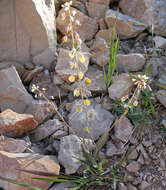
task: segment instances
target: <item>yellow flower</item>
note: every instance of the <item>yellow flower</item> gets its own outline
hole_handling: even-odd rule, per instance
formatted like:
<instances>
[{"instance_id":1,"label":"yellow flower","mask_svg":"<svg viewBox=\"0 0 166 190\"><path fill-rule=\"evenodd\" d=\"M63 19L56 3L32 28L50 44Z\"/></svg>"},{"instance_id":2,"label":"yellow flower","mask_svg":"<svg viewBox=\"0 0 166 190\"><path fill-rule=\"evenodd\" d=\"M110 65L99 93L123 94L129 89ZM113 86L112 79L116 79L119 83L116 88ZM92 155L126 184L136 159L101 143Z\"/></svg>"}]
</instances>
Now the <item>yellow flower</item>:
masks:
<instances>
[{"instance_id":1,"label":"yellow flower","mask_svg":"<svg viewBox=\"0 0 166 190\"><path fill-rule=\"evenodd\" d=\"M85 99L84 102L85 105L88 106L90 105L90 103L89 99Z\"/></svg>"},{"instance_id":2,"label":"yellow flower","mask_svg":"<svg viewBox=\"0 0 166 190\"><path fill-rule=\"evenodd\" d=\"M138 105L138 101L136 101L138 100L134 101L133 105L136 107Z\"/></svg>"},{"instance_id":3,"label":"yellow flower","mask_svg":"<svg viewBox=\"0 0 166 190\"><path fill-rule=\"evenodd\" d=\"M69 56L72 60L74 57L74 53L72 52L71 53L70 51Z\"/></svg>"},{"instance_id":4,"label":"yellow flower","mask_svg":"<svg viewBox=\"0 0 166 190\"><path fill-rule=\"evenodd\" d=\"M77 107L76 110L76 111L80 113L81 111L82 113L82 108L81 107Z\"/></svg>"},{"instance_id":5,"label":"yellow flower","mask_svg":"<svg viewBox=\"0 0 166 190\"><path fill-rule=\"evenodd\" d=\"M77 89L75 89L74 92L74 96L78 97L80 94L79 90Z\"/></svg>"},{"instance_id":6,"label":"yellow flower","mask_svg":"<svg viewBox=\"0 0 166 190\"><path fill-rule=\"evenodd\" d=\"M85 128L82 129L88 134L90 133L89 129L85 127Z\"/></svg>"},{"instance_id":7,"label":"yellow flower","mask_svg":"<svg viewBox=\"0 0 166 190\"><path fill-rule=\"evenodd\" d=\"M83 78L83 73L81 72L79 72L79 79L82 80Z\"/></svg>"},{"instance_id":8,"label":"yellow flower","mask_svg":"<svg viewBox=\"0 0 166 190\"><path fill-rule=\"evenodd\" d=\"M93 112L90 112L89 114L89 118L91 118L91 120L94 116Z\"/></svg>"},{"instance_id":9,"label":"yellow flower","mask_svg":"<svg viewBox=\"0 0 166 190\"><path fill-rule=\"evenodd\" d=\"M85 61L85 57L82 55L79 60L80 60L81 63L84 63Z\"/></svg>"},{"instance_id":10,"label":"yellow flower","mask_svg":"<svg viewBox=\"0 0 166 190\"><path fill-rule=\"evenodd\" d=\"M91 85L91 80L90 79L86 77L85 80L85 84L89 85L90 83Z\"/></svg>"},{"instance_id":11,"label":"yellow flower","mask_svg":"<svg viewBox=\"0 0 166 190\"><path fill-rule=\"evenodd\" d=\"M75 76L71 75L70 75L68 79L69 81L73 83L75 80Z\"/></svg>"},{"instance_id":12,"label":"yellow flower","mask_svg":"<svg viewBox=\"0 0 166 190\"><path fill-rule=\"evenodd\" d=\"M72 61L70 64L70 68L73 69L74 65L74 63Z\"/></svg>"},{"instance_id":13,"label":"yellow flower","mask_svg":"<svg viewBox=\"0 0 166 190\"><path fill-rule=\"evenodd\" d=\"M77 68L78 66L76 61L74 65L77 70Z\"/></svg>"}]
</instances>

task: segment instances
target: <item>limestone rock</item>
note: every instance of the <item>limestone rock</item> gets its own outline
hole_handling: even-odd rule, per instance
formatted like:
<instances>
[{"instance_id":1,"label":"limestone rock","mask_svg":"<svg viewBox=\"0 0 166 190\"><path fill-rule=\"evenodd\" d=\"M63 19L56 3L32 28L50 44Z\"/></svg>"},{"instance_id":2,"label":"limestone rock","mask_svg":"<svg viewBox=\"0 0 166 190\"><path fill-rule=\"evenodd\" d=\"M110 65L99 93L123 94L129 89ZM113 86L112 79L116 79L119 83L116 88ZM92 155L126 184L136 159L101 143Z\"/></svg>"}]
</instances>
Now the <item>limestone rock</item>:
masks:
<instances>
[{"instance_id":1,"label":"limestone rock","mask_svg":"<svg viewBox=\"0 0 166 190\"><path fill-rule=\"evenodd\" d=\"M116 21L116 29L118 36L119 34L120 39L128 39L134 37L135 37L140 33L146 29L146 25L133 18L123 14L120 13L119 12L117 17L117 12L110 9L106 12L105 21L106 23L109 28L113 28L113 27Z\"/></svg>"},{"instance_id":2,"label":"limestone rock","mask_svg":"<svg viewBox=\"0 0 166 190\"><path fill-rule=\"evenodd\" d=\"M9 109L8 109L0 113L0 133L6 135L10 137L20 137L31 131L36 128L38 123L35 121L33 115L27 114L19 114Z\"/></svg>"},{"instance_id":3,"label":"limestone rock","mask_svg":"<svg viewBox=\"0 0 166 190\"><path fill-rule=\"evenodd\" d=\"M13 67L1 70L0 71L0 108L2 111L9 108L9 109L13 109L12 110L20 113L24 113L26 109L27 109L29 105L33 100L32 96L28 94L20 79L20 78L14 66Z\"/></svg>"},{"instance_id":4,"label":"limestone rock","mask_svg":"<svg viewBox=\"0 0 166 190\"><path fill-rule=\"evenodd\" d=\"M125 142L127 142L132 134L133 128L133 127L129 120L125 117L124 117L120 120L119 120L114 129L114 132L115 140Z\"/></svg>"},{"instance_id":5,"label":"limestone rock","mask_svg":"<svg viewBox=\"0 0 166 190\"><path fill-rule=\"evenodd\" d=\"M110 8L104 4L96 3L88 2L87 1L86 6L88 13L88 15L93 18L100 19L100 18L104 18L105 14L105 12Z\"/></svg>"},{"instance_id":6,"label":"limestone rock","mask_svg":"<svg viewBox=\"0 0 166 190\"><path fill-rule=\"evenodd\" d=\"M60 141L60 150L58 155L58 159L60 163L64 166L66 175L67 174L72 174L76 172L81 165L81 161L80 163L79 159L84 159L83 157L82 150L81 146L82 142L77 136L73 135L69 135L69 136L62 137ZM92 144L91 140L85 139L87 147L89 144L91 148L93 147ZM87 151L87 148L86 149Z\"/></svg>"},{"instance_id":7,"label":"limestone rock","mask_svg":"<svg viewBox=\"0 0 166 190\"><path fill-rule=\"evenodd\" d=\"M9 153L4 151L0 151L0 176L7 177L11 178L15 180L20 181L27 184L32 185L39 187L43 189L46 189L51 186L52 182L43 181L35 180L31 179L34 177L41 177L41 176L23 172L17 169L23 169L36 171L43 172L52 173L56 175L60 174L59 173L60 167L55 156L45 156L37 154L25 153ZM7 190L18 190L18 186L8 182L0 180L0 186ZM28 190L29 188L19 186L19 190Z\"/></svg>"},{"instance_id":8,"label":"limestone rock","mask_svg":"<svg viewBox=\"0 0 166 190\"><path fill-rule=\"evenodd\" d=\"M25 0L23 4L21 0L16 0L10 1L2 0L0 3L1 10L0 33L0 60L7 60L23 62L31 61L33 58L34 63L38 63L47 66L55 59L56 45L57 44L56 39L56 32L55 13L55 9L54 0L47 1L43 0L33 1L35 0ZM34 58L42 53L42 59L39 59Z\"/></svg>"},{"instance_id":9,"label":"limestone rock","mask_svg":"<svg viewBox=\"0 0 166 190\"><path fill-rule=\"evenodd\" d=\"M164 38L160 36L155 36L154 39L155 43L155 47L158 48L166 49L166 38Z\"/></svg>"},{"instance_id":10,"label":"limestone rock","mask_svg":"<svg viewBox=\"0 0 166 190\"><path fill-rule=\"evenodd\" d=\"M27 149L28 145L24 140L11 138L6 137L2 136L0 138L0 151L4 151L12 153L22 153Z\"/></svg>"},{"instance_id":11,"label":"limestone rock","mask_svg":"<svg viewBox=\"0 0 166 190\"><path fill-rule=\"evenodd\" d=\"M102 108L100 104L96 104L92 99L91 101L91 105L86 108L87 110L88 119L89 127L90 134L86 134L88 133L84 131L84 128L87 128L86 121L86 114L83 108L83 105L81 105L81 101L76 101L73 106L71 112L68 117L69 117L69 123L72 128L79 136L89 138L91 134L93 140L97 140L102 133L106 130L108 130L112 123L114 119L113 115L109 112L106 110ZM79 106L82 110L82 112L77 112L77 110L76 110Z\"/></svg>"},{"instance_id":12,"label":"limestone rock","mask_svg":"<svg viewBox=\"0 0 166 190\"><path fill-rule=\"evenodd\" d=\"M62 129L64 125L58 120L56 119L52 120L49 120L43 124L41 125L35 130L30 134L30 138L32 142L39 142L41 140L46 138L54 133L59 129Z\"/></svg>"},{"instance_id":13,"label":"limestone rock","mask_svg":"<svg viewBox=\"0 0 166 190\"><path fill-rule=\"evenodd\" d=\"M25 113L30 114L31 114L35 117L34 118L38 123L39 124L40 124L47 120L51 118L55 112L50 105L51 104L47 104L49 103L43 100L34 100L29 106ZM56 107L55 103L51 102L55 105Z\"/></svg>"},{"instance_id":14,"label":"limestone rock","mask_svg":"<svg viewBox=\"0 0 166 190\"><path fill-rule=\"evenodd\" d=\"M155 34L163 36L166 36L166 4L165 0L157 0L159 1L153 0L133 0L135 1L127 0L121 0L119 5L123 12L124 13L137 19L149 26L150 30L153 23L154 27L154 30Z\"/></svg>"},{"instance_id":15,"label":"limestone rock","mask_svg":"<svg viewBox=\"0 0 166 190\"><path fill-rule=\"evenodd\" d=\"M77 76L77 71L75 69L71 69L70 62L72 62L71 58L69 56L70 51L68 50L60 49L60 54L59 52L57 64L55 68L56 71L61 78L68 82L69 82L68 77L71 75ZM78 60L77 64L78 64L80 72L81 70L84 75L87 70L88 70L88 66L89 62L90 54L85 52L81 52L79 53L78 54L78 59L83 55L85 58L85 63L82 63Z\"/></svg>"},{"instance_id":16,"label":"limestone rock","mask_svg":"<svg viewBox=\"0 0 166 190\"><path fill-rule=\"evenodd\" d=\"M80 21L81 26L77 25L74 21L73 26L73 30L77 32L80 36L80 37L83 41L87 40L91 40L96 32L97 32L98 28L98 26L97 21L87 16L81 12L76 9L71 7L71 11L75 10L76 12L75 19ZM61 31L59 32L63 33L65 36L67 33L66 27L68 26L69 20L67 17L64 21L63 19L63 15L65 12L63 7L60 11L58 16L56 20L57 28Z\"/></svg>"},{"instance_id":17,"label":"limestone rock","mask_svg":"<svg viewBox=\"0 0 166 190\"><path fill-rule=\"evenodd\" d=\"M132 88L134 84L133 83L129 76L127 75L129 74L123 74L119 75L119 76L108 89L109 93L109 96L110 98L115 100L116 98L120 98L128 94Z\"/></svg>"},{"instance_id":18,"label":"limestone rock","mask_svg":"<svg viewBox=\"0 0 166 190\"><path fill-rule=\"evenodd\" d=\"M166 107L166 90L159 90L157 93L157 98L160 103L165 107Z\"/></svg>"},{"instance_id":19,"label":"limestone rock","mask_svg":"<svg viewBox=\"0 0 166 190\"><path fill-rule=\"evenodd\" d=\"M133 161L128 165L127 165L126 169L130 172L137 173L138 172L140 168L140 164L138 162L134 161Z\"/></svg>"},{"instance_id":20,"label":"limestone rock","mask_svg":"<svg viewBox=\"0 0 166 190\"><path fill-rule=\"evenodd\" d=\"M135 53L131 53L131 54L124 55L120 54L117 55L117 69L120 71L126 72L137 71L141 70L145 64L146 59L145 58L142 54Z\"/></svg>"}]
</instances>

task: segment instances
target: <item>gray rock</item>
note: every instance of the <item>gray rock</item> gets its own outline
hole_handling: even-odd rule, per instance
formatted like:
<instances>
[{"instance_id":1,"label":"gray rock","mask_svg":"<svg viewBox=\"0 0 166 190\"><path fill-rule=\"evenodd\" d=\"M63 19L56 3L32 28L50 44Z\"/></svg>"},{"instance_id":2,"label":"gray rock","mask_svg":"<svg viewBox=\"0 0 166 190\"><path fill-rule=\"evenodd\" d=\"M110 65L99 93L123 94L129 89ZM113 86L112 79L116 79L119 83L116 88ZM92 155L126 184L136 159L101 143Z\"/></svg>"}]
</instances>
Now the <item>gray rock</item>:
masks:
<instances>
[{"instance_id":1,"label":"gray rock","mask_svg":"<svg viewBox=\"0 0 166 190\"><path fill-rule=\"evenodd\" d=\"M118 141L127 142L132 134L133 128L133 127L129 120L125 117L124 117L120 120L119 120L114 129L114 138L115 136L114 140Z\"/></svg>"},{"instance_id":2,"label":"gray rock","mask_svg":"<svg viewBox=\"0 0 166 190\"><path fill-rule=\"evenodd\" d=\"M82 150L81 146L82 142L77 136L70 134L72 135L66 136L61 138L60 143L60 150L58 155L58 159L60 163L64 166L66 175L67 174L72 174L76 172L81 165L81 161L80 163L79 159L84 159L83 157ZM88 139L84 139L88 147L89 146L90 148L94 147L92 145L92 141Z\"/></svg>"},{"instance_id":3,"label":"gray rock","mask_svg":"<svg viewBox=\"0 0 166 190\"><path fill-rule=\"evenodd\" d=\"M63 125L64 127L63 122L62 124L59 120L53 119L55 120L49 120L43 124L41 125L35 130L30 134L30 138L32 142L37 142L41 140L46 138L54 133L59 129L62 129Z\"/></svg>"},{"instance_id":4,"label":"gray rock","mask_svg":"<svg viewBox=\"0 0 166 190\"><path fill-rule=\"evenodd\" d=\"M135 18L148 25L151 31L151 27L153 23L154 26L154 30L155 34L163 36L166 36L166 5L165 0L133 0L135 1L127 0L121 0L119 5L123 12L124 13Z\"/></svg>"},{"instance_id":5,"label":"gray rock","mask_svg":"<svg viewBox=\"0 0 166 190\"><path fill-rule=\"evenodd\" d=\"M112 141L108 141L107 143L106 152L106 156L111 156L116 155L118 150L117 149L115 145L114 145Z\"/></svg>"},{"instance_id":6,"label":"gray rock","mask_svg":"<svg viewBox=\"0 0 166 190\"><path fill-rule=\"evenodd\" d=\"M161 123L166 129L166 120L162 120L162 123Z\"/></svg>"},{"instance_id":7,"label":"gray rock","mask_svg":"<svg viewBox=\"0 0 166 190\"><path fill-rule=\"evenodd\" d=\"M69 134L68 133L68 132L63 130L59 130L55 132L52 136L53 139L59 139Z\"/></svg>"},{"instance_id":8,"label":"gray rock","mask_svg":"<svg viewBox=\"0 0 166 190\"><path fill-rule=\"evenodd\" d=\"M166 107L166 90L159 90L157 93L157 98L160 103L165 107Z\"/></svg>"},{"instance_id":9,"label":"gray rock","mask_svg":"<svg viewBox=\"0 0 166 190\"><path fill-rule=\"evenodd\" d=\"M55 184L52 188L48 189L50 190L70 190L72 186L73 187L75 184L72 182L63 182Z\"/></svg>"},{"instance_id":10,"label":"gray rock","mask_svg":"<svg viewBox=\"0 0 166 190\"><path fill-rule=\"evenodd\" d=\"M130 54L124 55L121 54L118 54L117 57L117 69L120 71L126 72L137 71L141 70L145 64L146 59L145 58L142 54L134 53Z\"/></svg>"},{"instance_id":11,"label":"gray rock","mask_svg":"<svg viewBox=\"0 0 166 190\"><path fill-rule=\"evenodd\" d=\"M60 50L58 57L57 65L56 65L55 69L59 76L66 81L69 82L68 79L69 76L72 75L77 76L77 70L75 69L71 69L70 62L72 62L71 58L69 56L70 51L69 50L61 49ZM89 62L90 54L86 52L79 52L78 55L78 61L77 63L79 67L79 70L82 71L83 74L85 74L88 69L88 66ZM82 56L80 55L84 55L85 59L85 63L83 65L79 60L79 58Z\"/></svg>"},{"instance_id":12,"label":"gray rock","mask_svg":"<svg viewBox=\"0 0 166 190\"><path fill-rule=\"evenodd\" d=\"M158 48L166 49L166 38L164 38L160 36L155 36L154 39L155 43L155 47Z\"/></svg>"},{"instance_id":13,"label":"gray rock","mask_svg":"<svg viewBox=\"0 0 166 190\"><path fill-rule=\"evenodd\" d=\"M89 129L90 133L88 135L84 130L84 128L87 128L86 122L87 120L86 114L83 108L83 105L81 105L81 101L76 101L72 108L71 112L69 115L69 124L72 128L79 136L88 138L92 136L93 140L97 140L102 133L106 130L108 130L112 123L114 119L113 115L109 112L106 110L102 108L100 104L96 104L92 99L91 101L91 105L86 108L88 117ZM79 106L82 110L82 112L77 112L77 110L76 110ZM91 116L92 114L92 118Z\"/></svg>"},{"instance_id":14,"label":"gray rock","mask_svg":"<svg viewBox=\"0 0 166 190\"><path fill-rule=\"evenodd\" d=\"M30 61L33 59L34 63L41 64L45 66L49 66L49 65L55 58L56 47L57 41L56 33L55 10L54 0L46 1L40 0L36 1L30 0L23 3L19 0L10 1L2 0L0 3L1 10L0 33L0 60L6 60L24 62ZM40 55L40 59L36 57ZM42 60L41 58L42 53Z\"/></svg>"},{"instance_id":15,"label":"gray rock","mask_svg":"<svg viewBox=\"0 0 166 190\"><path fill-rule=\"evenodd\" d=\"M131 163L127 165L126 169L130 172L137 173L138 172L140 168L140 164L138 162L134 161L131 162Z\"/></svg>"},{"instance_id":16,"label":"gray rock","mask_svg":"<svg viewBox=\"0 0 166 190\"><path fill-rule=\"evenodd\" d=\"M110 98L115 100L116 98L120 98L128 94L129 94L129 93L133 86L134 85L132 81L128 75L129 74L120 74L118 78L114 80L112 85L108 88L109 96Z\"/></svg>"},{"instance_id":17,"label":"gray rock","mask_svg":"<svg viewBox=\"0 0 166 190\"><path fill-rule=\"evenodd\" d=\"M40 124L47 120L51 118L55 112L50 105L51 104L47 104L49 103L43 100L33 100L31 104L30 104L28 108L25 112L25 113L30 114L31 114L35 117L34 118L38 123L39 124ZM54 102L54 104L56 108L56 104Z\"/></svg>"},{"instance_id":18,"label":"gray rock","mask_svg":"<svg viewBox=\"0 0 166 190\"><path fill-rule=\"evenodd\" d=\"M139 21L129 16L120 13L119 12L117 16L117 11L116 11L109 9L106 13L105 17L105 21L107 25L109 28L113 28L115 21L116 23L116 29L118 36L119 34L120 39L128 39L134 37L135 37L140 33L145 30L147 26Z\"/></svg>"},{"instance_id":19,"label":"gray rock","mask_svg":"<svg viewBox=\"0 0 166 190\"><path fill-rule=\"evenodd\" d=\"M30 104L32 103L33 99L31 95L29 95L22 83L20 78L14 66L10 68L4 69L0 71L0 107L1 111L5 110L6 109L10 109L18 113L24 113Z\"/></svg>"}]
</instances>

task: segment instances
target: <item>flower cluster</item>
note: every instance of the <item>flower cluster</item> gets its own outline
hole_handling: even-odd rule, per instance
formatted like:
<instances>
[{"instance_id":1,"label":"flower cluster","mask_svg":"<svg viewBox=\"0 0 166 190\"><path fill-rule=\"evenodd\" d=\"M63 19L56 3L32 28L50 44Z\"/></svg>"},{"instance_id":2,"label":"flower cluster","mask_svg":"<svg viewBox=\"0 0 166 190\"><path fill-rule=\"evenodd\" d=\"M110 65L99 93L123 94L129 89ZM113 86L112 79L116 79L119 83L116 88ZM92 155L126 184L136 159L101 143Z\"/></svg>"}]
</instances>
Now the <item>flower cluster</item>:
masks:
<instances>
[{"instance_id":1,"label":"flower cluster","mask_svg":"<svg viewBox=\"0 0 166 190\"><path fill-rule=\"evenodd\" d=\"M149 85L150 81L151 82L149 78L150 77L145 76L147 75L142 75L138 74L136 78L132 78L132 80L136 86L137 84L139 89L143 89L144 90L148 88L150 91L151 89Z\"/></svg>"},{"instance_id":2,"label":"flower cluster","mask_svg":"<svg viewBox=\"0 0 166 190\"><path fill-rule=\"evenodd\" d=\"M87 60L83 53L81 53L81 47L82 41L79 34L73 29L73 24L75 24L78 26L82 25L81 24L79 20L77 20L76 15L77 15L77 11L71 8L72 2L72 1L69 2L67 2L61 6L65 9L64 10L61 15L62 21L65 21L67 18L68 24L66 30L67 35L64 36L62 40L62 43L64 43L68 41L68 37L71 37L72 41L72 48L70 52L69 51L69 56L70 62L69 60L70 68L71 69L75 69L75 70L77 74L75 75L71 75L67 78L70 83L74 83L77 79L78 81L79 87L75 89L73 93L75 97L79 97L80 96L82 100L82 102L85 106L89 106L90 104L90 100L86 97L84 96L83 91L83 87L81 82L84 79L86 86L91 84L91 80L89 78L85 77L85 80L84 78L84 74L81 70L81 65L78 64L83 64L86 68L88 65ZM82 110L83 109L79 108L78 107L77 112L81 112Z\"/></svg>"}]
</instances>

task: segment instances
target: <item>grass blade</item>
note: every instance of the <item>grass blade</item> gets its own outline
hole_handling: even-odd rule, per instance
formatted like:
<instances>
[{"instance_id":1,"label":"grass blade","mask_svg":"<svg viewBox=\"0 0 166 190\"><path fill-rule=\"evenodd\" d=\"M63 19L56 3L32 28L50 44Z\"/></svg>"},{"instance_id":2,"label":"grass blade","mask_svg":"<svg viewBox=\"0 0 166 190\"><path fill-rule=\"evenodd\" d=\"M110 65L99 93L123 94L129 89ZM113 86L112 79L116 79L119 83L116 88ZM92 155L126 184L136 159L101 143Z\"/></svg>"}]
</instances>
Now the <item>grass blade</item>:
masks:
<instances>
[{"instance_id":1,"label":"grass blade","mask_svg":"<svg viewBox=\"0 0 166 190\"><path fill-rule=\"evenodd\" d=\"M26 187L32 190L32 189L35 190L41 190L43 189L30 185L26 184L22 182L19 182L15 180L9 178L1 177L0 175L0 178L1 180L6 181L10 183L25 187Z\"/></svg>"}]
</instances>

